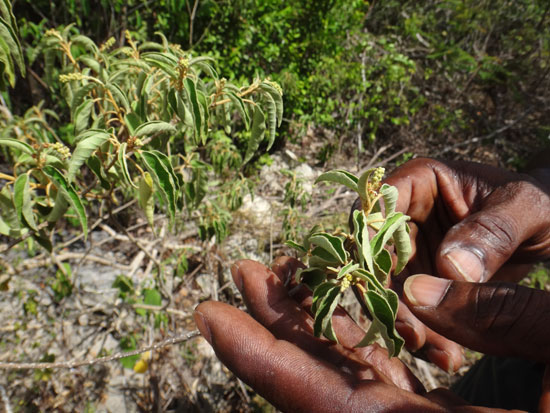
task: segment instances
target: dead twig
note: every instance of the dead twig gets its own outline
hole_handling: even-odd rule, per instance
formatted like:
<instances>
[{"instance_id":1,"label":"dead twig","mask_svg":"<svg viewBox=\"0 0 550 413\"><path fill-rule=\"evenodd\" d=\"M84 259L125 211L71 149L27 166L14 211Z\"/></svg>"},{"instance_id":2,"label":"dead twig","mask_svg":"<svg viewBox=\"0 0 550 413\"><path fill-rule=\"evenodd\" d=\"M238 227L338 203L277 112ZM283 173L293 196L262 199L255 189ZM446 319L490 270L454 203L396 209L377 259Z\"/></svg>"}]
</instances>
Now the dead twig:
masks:
<instances>
[{"instance_id":1,"label":"dead twig","mask_svg":"<svg viewBox=\"0 0 550 413\"><path fill-rule=\"evenodd\" d=\"M88 360L56 362L32 362L26 363L4 362L0 362L0 369L12 370L33 369L53 369L66 368L70 369L85 366L105 363L140 354L150 351L158 350L167 346L187 341L200 335L198 329L190 332L166 339L148 346L128 352L120 352L110 356L102 357Z\"/></svg>"}]
</instances>

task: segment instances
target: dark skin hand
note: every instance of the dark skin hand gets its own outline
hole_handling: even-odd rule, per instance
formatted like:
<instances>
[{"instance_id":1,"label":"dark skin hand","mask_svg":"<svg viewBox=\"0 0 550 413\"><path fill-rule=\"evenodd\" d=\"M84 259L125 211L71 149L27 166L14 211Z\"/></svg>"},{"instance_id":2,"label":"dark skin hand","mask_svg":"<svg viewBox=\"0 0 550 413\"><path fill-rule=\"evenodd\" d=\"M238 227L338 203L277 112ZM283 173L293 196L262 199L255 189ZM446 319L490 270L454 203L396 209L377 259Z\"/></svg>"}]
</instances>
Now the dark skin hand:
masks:
<instances>
[{"instance_id":1,"label":"dark skin hand","mask_svg":"<svg viewBox=\"0 0 550 413\"><path fill-rule=\"evenodd\" d=\"M398 187L399 195L397 208L411 217L410 225L413 254L405 270L393 280L391 287L402 295L404 279L413 274L429 274L448 279L476 282L495 280L516 282L525 276L532 263L550 258L550 169L545 165L549 157L543 157L529 174L520 174L472 162L441 162L424 158L416 159L405 164L390 175L384 182ZM438 334L419 321L406 305L399 308L397 328L406 341L407 348L422 354L446 371L455 371L462 365L462 348L448 339L453 336Z\"/></svg>"},{"instance_id":2,"label":"dark skin hand","mask_svg":"<svg viewBox=\"0 0 550 413\"><path fill-rule=\"evenodd\" d=\"M220 360L241 379L278 408L286 412L354 412L381 411L434 412L445 411L468 412L497 410L470 406L447 390L442 389L426 392L409 370L397 359L389 359L386 350L375 344L361 349L352 348L362 336L362 331L343 310L337 310L333 322L340 344L312 336L313 320L309 312L312 297L306 287L293 285L289 280L301 263L292 258L282 257L274 263L271 270L253 261L238 261L232 268L233 278L243 297L251 316L224 303L204 302L197 307L195 314L196 323L203 336L210 342ZM534 358L550 363L550 334L547 328L535 328L550 323L550 294L510 284L483 284L453 281L421 275L406 282L407 302L422 321L438 331L444 331L457 341L483 351ZM446 283L442 288L426 290L426 280ZM541 403L547 403L550 385L546 384ZM496 305L495 300L504 298L505 305ZM524 294L529 294L530 298L527 305ZM518 305L524 307L524 311L517 312Z\"/></svg>"}]
</instances>

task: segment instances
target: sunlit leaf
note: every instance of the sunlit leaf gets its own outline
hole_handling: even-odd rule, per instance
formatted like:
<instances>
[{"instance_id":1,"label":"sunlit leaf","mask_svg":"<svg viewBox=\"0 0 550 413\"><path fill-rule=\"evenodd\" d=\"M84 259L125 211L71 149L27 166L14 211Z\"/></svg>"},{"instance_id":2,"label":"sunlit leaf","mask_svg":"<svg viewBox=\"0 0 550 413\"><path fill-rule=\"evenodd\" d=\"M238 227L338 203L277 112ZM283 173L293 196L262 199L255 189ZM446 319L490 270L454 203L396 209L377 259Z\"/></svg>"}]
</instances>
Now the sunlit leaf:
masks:
<instances>
[{"instance_id":1,"label":"sunlit leaf","mask_svg":"<svg viewBox=\"0 0 550 413\"><path fill-rule=\"evenodd\" d=\"M150 121L140 125L140 126L135 129L134 134L135 137L141 137L146 136L148 137L156 134L165 133L176 133L176 128L171 123L162 121Z\"/></svg>"},{"instance_id":2,"label":"sunlit leaf","mask_svg":"<svg viewBox=\"0 0 550 413\"><path fill-rule=\"evenodd\" d=\"M31 146L24 142L11 138L0 138L0 145L7 146L25 153L31 155L35 152L32 148Z\"/></svg>"},{"instance_id":3,"label":"sunlit leaf","mask_svg":"<svg viewBox=\"0 0 550 413\"><path fill-rule=\"evenodd\" d=\"M329 253L333 257L343 264L347 261L347 253L344 247L344 243L343 239L333 235L326 233L317 233L309 237L309 242L322 248Z\"/></svg>"},{"instance_id":4,"label":"sunlit leaf","mask_svg":"<svg viewBox=\"0 0 550 413\"><path fill-rule=\"evenodd\" d=\"M133 188L137 188L137 187L133 182L130 176L128 169L126 158L126 154L127 142L123 142L119 148L118 153L118 164L122 173L123 178L125 182L129 185L135 187Z\"/></svg>"},{"instance_id":5,"label":"sunlit leaf","mask_svg":"<svg viewBox=\"0 0 550 413\"><path fill-rule=\"evenodd\" d=\"M315 180L315 183L323 182L329 182L338 183L343 185L354 191L357 191L357 186L358 178L354 175L344 170L334 170L323 173Z\"/></svg>"}]
</instances>

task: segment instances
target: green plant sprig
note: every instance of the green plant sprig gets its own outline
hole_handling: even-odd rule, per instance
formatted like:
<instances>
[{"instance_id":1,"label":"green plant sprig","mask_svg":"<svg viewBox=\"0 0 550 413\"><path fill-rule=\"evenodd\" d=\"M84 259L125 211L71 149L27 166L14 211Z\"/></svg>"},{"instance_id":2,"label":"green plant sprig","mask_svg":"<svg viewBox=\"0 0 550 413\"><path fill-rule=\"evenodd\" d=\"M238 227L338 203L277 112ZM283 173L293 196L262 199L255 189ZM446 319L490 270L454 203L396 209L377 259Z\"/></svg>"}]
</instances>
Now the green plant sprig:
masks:
<instances>
[{"instance_id":1,"label":"green plant sprig","mask_svg":"<svg viewBox=\"0 0 550 413\"><path fill-rule=\"evenodd\" d=\"M369 328L357 347L369 345L380 335L384 341L390 356L397 356L405 342L395 328L395 323L399 301L397 295L393 290L386 288L392 269L391 247L396 252L397 260L393 273L398 274L407 263L411 253L411 245L409 235L408 216L395 210L399 191L395 187L381 183L384 173L384 168L371 168L358 178L345 170L335 170L324 173L315 182L332 182L342 184L358 193L361 201L361 209L353 211L352 218L353 225L349 234L341 232L331 234L320 230L319 226L314 227L306 236L301 244L290 240L286 244L299 251L308 267L297 271L296 281L307 285L313 292L312 312L315 318L314 325L314 333L318 338L321 334L333 341L338 341L332 325L332 315L344 293L351 287L363 310L372 321Z\"/></svg>"}]
</instances>

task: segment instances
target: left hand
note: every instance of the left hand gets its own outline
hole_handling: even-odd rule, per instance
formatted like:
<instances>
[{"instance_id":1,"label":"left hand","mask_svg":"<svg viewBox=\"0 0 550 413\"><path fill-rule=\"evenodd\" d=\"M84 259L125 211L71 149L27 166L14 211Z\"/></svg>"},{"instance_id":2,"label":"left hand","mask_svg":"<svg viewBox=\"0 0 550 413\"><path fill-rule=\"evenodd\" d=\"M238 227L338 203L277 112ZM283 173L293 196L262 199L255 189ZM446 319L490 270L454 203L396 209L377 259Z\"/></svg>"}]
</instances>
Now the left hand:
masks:
<instances>
[{"instance_id":1,"label":"left hand","mask_svg":"<svg viewBox=\"0 0 550 413\"><path fill-rule=\"evenodd\" d=\"M338 344L313 336L313 319L308 311L311 304L311 294L305 286L294 286L289 294L284 284L302 263L290 258L279 258L272 267L272 271L260 264L252 261L240 261L232 267L233 277L253 318L238 309L219 302L204 302L196 308L195 319L199 329L212 346L220 360L241 379L278 408L284 411L346 412L371 410L382 411L420 411L424 412L457 410L468 411L470 406L447 390L440 389L427 393L418 380L398 358L388 358L387 351L376 344L363 348L353 348L365 334L342 309L336 309L333 319L333 326L340 341ZM476 411L485 411L476 407Z\"/></svg>"}]
</instances>

